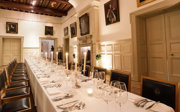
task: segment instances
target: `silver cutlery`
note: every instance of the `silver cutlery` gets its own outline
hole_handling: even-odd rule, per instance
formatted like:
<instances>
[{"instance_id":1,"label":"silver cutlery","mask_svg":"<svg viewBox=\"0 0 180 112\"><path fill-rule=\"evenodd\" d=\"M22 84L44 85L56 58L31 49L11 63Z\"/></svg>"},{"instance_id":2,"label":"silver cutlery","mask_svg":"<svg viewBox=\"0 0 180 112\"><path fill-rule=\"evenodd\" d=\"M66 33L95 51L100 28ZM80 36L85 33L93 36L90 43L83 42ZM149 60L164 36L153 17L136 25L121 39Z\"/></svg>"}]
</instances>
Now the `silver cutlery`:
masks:
<instances>
[{"instance_id":1,"label":"silver cutlery","mask_svg":"<svg viewBox=\"0 0 180 112\"><path fill-rule=\"evenodd\" d=\"M77 100L73 100L75 101L68 102L64 104L59 105L56 107L59 107L73 103L75 103L79 101Z\"/></svg>"},{"instance_id":2,"label":"silver cutlery","mask_svg":"<svg viewBox=\"0 0 180 112\"><path fill-rule=\"evenodd\" d=\"M75 102L74 104L68 107L58 106L58 108L63 109L64 112L66 112L74 110L81 110L85 108L85 103L81 102Z\"/></svg>"},{"instance_id":3,"label":"silver cutlery","mask_svg":"<svg viewBox=\"0 0 180 112\"><path fill-rule=\"evenodd\" d=\"M156 102L147 107L146 110L150 109L155 105L159 103L159 102L160 101Z\"/></svg>"},{"instance_id":4,"label":"silver cutlery","mask_svg":"<svg viewBox=\"0 0 180 112\"><path fill-rule=\"evenodd\" d=\"M65 99L72 98L74 96L70 94L67 94L63 97L57 97L51 100L55 101L59 101Z\"/></svg>"},{"instance_id":5,"label":"silver cutlery","mask_svg":"<svg viewBox=\"0 0 180 112\"><path fill-rule=\"evenodd\" d=\"M137 107L141 107L139 106L146 101L146 99L142 99L138 101L139 102L134 103Z\"/></svg>"}]
</instances>

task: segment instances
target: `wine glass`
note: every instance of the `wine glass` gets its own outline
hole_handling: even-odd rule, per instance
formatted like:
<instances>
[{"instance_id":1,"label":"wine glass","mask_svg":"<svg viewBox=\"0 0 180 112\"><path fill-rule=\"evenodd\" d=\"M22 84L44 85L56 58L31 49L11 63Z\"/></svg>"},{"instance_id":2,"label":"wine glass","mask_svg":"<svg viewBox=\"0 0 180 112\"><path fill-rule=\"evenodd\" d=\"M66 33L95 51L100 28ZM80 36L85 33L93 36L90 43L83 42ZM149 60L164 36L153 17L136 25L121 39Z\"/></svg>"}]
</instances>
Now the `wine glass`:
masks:
<instances>
[{"instance_id":1,"label":"wine glass","mask_svg":"<svg viewBox=\"0 0 180 112\"><path fill-rule=\"evenodd\" d=\"M117 94L116 97L116 102L119 106L121 111L119 112L122 112L122 106L127 102L128 98L128 94L127 90L126 85L124 82L120 82L120 89Z\"/></svg>"},{"instance_id":2,"label":"wine glass","mask_svg":"<svg viewBox=\"0 0 180 112\"><path fill-rule=\"evenodd\" d=\"M109 91L103 90L103 92L102 97L105 102L106 102L107 106L107 112L109 112L109 103L113 100L111 91Z\"/></svg>"}]
</instances>

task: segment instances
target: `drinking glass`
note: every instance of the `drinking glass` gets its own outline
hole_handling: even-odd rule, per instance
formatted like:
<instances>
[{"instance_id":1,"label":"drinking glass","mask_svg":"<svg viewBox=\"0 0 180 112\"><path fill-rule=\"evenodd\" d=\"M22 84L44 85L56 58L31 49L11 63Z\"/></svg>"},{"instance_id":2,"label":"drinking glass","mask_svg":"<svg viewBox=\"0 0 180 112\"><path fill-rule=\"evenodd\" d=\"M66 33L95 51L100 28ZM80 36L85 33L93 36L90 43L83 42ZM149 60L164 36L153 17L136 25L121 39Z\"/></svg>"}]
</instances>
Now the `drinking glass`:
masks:
<instances>
[{"instance_id":1,"label":"drinking glass","mask_svg":"<svg viewBox=\"0 0 180 112\"><path fill-rule=\"evenodd\" d=\"M116 101L120 108L120 112L123 112L122 107L127 101L128 99L128 94L127 90L126 85L124 82L120 82L120 89L117 94L116 97Z\"/></svg>"},{"instance_id":2,"label":"drinking glass","mask_svg":"<svg viewBox=\"0 0 180 112\"><path fill-rule=\"evenodd\" d=\"M102 96L104 101L106 102L107 106L107 112L111 112L109 110L109 106L110 104L109 103L113 100L112 95L113 94L109 91L103 90L103 92Z\"/></svg>"}]
</instances>

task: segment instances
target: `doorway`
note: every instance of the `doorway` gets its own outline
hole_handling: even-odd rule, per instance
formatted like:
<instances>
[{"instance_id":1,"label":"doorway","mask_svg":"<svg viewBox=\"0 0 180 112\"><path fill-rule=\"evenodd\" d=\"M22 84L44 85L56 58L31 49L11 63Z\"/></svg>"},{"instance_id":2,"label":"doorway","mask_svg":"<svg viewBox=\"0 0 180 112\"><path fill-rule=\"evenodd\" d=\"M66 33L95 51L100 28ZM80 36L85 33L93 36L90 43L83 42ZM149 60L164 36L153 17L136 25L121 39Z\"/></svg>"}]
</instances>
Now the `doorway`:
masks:
<instances>
[{"instance_id":1,"label":"doorway","mask_svg":"<svg viewBox=\"0 0 180 112\"><path fill-rule=\"evenodd\" d=\"M13 59L17 59L18 63L21 62L23 62L23 49L24 37L18 36L0 36L0 66L9 64Z\"/></svg>"},{"instance_id":2,"label":"doorway","mask_svg":"<svg viewBox=\"0 0 180 112\"><path fill-rule=\"evenodd\" d=\"M54 40L42 39L41 42L41 51L42 55L41 53L42 57L46 58L45 57L45 53L47 52L47 58L50 59L51 57L51 51L55 52L54 51Z\"/></svg>"},{"instance_id":3,"label":"doorway","mask_svg":"<svg viewBox=\"0 0 180 112\"><path fill-rule=\"evenodd\" d=\"M64 58L64 62L65 60L65 54L68 53L69 55L69 38L65 38L64 41L64 54L63 52L64 56L63 55Z\"/></svg>"},{"instance_id":4,"label":"doorway","mask_svg":"<svg viewBox=\"0 0 180 112\"><path fill-rule=\"evenodd\" d=\"M21 62L21 39L19 38L3 38L3 49L2 56L3 54L2 58L3 62L2 60L3 65L6 65L10 63L13 59L17 59L17 62Z\"/></svg>"},{"instance_id":5,"label":"doorway","mask_svg":"<svg viewBox=\"0 0 180 112\"><path fill-rule=\"evenodd\" d=\"M138 11L131 14L132 29L133 57L133 68L132 66L133 75L132 79L135 80L140 80L141 75L146 75L152 77L158 78L159 79L163 79L175 82L180 82L180 71L177 69L180 64L179 50L180 48L179 40L180 34L178 30L180 27L180 21L179 23L180 17L180 4L177 2L173 1L169 4L168 0L151 7L151 6L143 10Z\"/></svg>"},{"instance_id":6,"label":"doorway","mask_svg":"<svg viewBox=\"0 0 180 112\"><path fill-rule=\"evenodd\" d=\"M51 51L53 51L53 59L56 59L57 45L57 38L51 38L53 37L49 38L45 37L40 37L40 47L41 57L44 57L45 59L45 54L47 51L47 58L50 59L51 57Z\"/></svg>"},{"instance_id":7,"label":"doorway","mask_svg":"<svg viewBox=\"0 0 180 112\"><path fill-rule=\"evenodd\" d=\"M148 72L148 76L155 77L162 79L169 80L177 82L180 82L180 68L179 70L180 62L180 31L179 33L180 25L180 8L179 10L171 11L146 18L146 27L147 47L147 57L148 69L147 67Z\"/></svg>"},{"instance_id":8,"label":"doorway","mask_svg":"<svg viewBox=\"0 0 180 112\"><path fill-rule=\"evenodd\" d=\"M86 53L86 65L92 66L91 65L91 47L89 46L83 46L85 47L80 47L80 55L79 56L80 60L80 64L84 64L84 53Z\"/></svg>"}]
</instances>

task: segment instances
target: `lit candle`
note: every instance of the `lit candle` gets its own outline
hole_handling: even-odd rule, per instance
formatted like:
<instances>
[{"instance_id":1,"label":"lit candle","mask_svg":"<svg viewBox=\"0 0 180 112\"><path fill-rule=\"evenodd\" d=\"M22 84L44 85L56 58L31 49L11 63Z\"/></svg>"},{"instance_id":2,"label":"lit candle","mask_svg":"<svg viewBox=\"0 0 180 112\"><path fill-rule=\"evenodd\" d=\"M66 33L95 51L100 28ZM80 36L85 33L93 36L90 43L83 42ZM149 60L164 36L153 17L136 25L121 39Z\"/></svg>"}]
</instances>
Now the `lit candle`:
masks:
<instances>
[{"instance_id":1,"label":"lit candle","mask_svg":"<svg viewBox=\"0 0 180 112\"><path fill-rule=\"evenodd\" d=\"M91 96L92 96L93 92L93 89L92 88L88 88L87 91L88 95Z\"/></svg>"},{"instance_id":2,"label":"lit candle","mask_svg":"<svg viewBox=\"0 0 180 112\"><path fill-rule=\"evenodd\" d=\"M84 69L83 70L85 71L83 71L85 75L86 67L86 52L84 52Z\"/></svg>"},{"instance_id":3,"label":"lit candle","mask_svg":"<svg viewBox=\"0 0 180 112\"><path fill-rule=\"evenodd\" d=\"M75 72L77 72L77 53L75 53Z\"/></svg>"},{"instance_id":4,"label":"lit candle","mask_svg":"<svg viewBox=\"0 0 180 112\"><path fill-rule=\"evenodd\" d=\"M66 68L68 72L68 53L66 53Z\"/></svg>"},{"instance_id":5,"label":"lit candle","mask_svg":"<svg viewBox=\"0 0 180 112\"><path fill-rule=\"evenodd\" d=\"M45 52L45 57L47 62L47 52Z\"/></svg>"},{"instance_id":6,"label":"lit candle","mask_svg":"<svg viewBox=\"0 0 180 112\"><path fill-rule=\"evenodd\" d=\"M51 63L53 63L53 51L51 51Z\"/></svg>"},{"instance_id":7,"label":"lit candle","mask_svg":"<svg viewBox=\"0 0 180 112\"><path fill-rule=\"evenodd\" d=\"M58 65L58 52L56 52L56 62Z\"/></svg>"}]
</instances>

